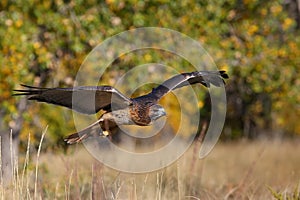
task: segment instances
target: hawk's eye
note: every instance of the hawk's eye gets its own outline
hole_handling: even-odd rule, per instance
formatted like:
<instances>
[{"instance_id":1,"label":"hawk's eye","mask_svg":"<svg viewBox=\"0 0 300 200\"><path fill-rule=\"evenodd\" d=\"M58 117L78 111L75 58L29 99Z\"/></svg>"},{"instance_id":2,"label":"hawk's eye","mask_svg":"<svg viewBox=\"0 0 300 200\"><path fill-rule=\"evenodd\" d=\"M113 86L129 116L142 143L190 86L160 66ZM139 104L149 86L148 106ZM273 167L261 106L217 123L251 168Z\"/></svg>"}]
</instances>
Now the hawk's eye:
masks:
<instances>
[{"instance_id":1,"label":"hawk's eye","mask_svg":"<svg viewBox=\"0 0 300 200\"><path fill-rule=\"evenodd\" d=\"M149 101L144 103L147 105L147 106L153 104L153 102Z\"/></svg>"}]
</instances>

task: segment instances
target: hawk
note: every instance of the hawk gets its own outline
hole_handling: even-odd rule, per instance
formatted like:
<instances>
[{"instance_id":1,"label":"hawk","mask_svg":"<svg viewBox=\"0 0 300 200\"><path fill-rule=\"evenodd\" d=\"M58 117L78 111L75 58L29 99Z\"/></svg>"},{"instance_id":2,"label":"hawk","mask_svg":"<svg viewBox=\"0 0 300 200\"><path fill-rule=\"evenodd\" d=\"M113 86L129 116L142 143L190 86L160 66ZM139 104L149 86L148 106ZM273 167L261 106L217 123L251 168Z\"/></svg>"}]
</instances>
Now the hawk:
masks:
<instances>
[{"instance_id":1,"label":"hawk","mask_svg":"<svg viewBox=\"0 0 300 200\"><path fill-rule=\"evenodd\" d=\"M206 87L213 85L217 87L221 87L225 84L224 79L229 78L226 71L193 71L195 72L184 73L176 75L165 81L160 85L152 89L151 93L134 98L127 97L120 92L115 88L111 86L81 86L70 88L42 88L20 84L27 89L19 90L13 90L18 93L12 94L15 96L24 95L29 96L28 100L35 100L39 102L44 102L69 108L84 114L94 114L103 111L103 113L97 121L80 131L67 136L64 140L69 144L78 143L92 135L106 136L112 134L113 130L118 129L118 125L129 125L148 126L158 119L166 115L164 108L158 104L159 100L165 95L171 91L184 86L200 83Z\"/></svg>"}]
</instances>

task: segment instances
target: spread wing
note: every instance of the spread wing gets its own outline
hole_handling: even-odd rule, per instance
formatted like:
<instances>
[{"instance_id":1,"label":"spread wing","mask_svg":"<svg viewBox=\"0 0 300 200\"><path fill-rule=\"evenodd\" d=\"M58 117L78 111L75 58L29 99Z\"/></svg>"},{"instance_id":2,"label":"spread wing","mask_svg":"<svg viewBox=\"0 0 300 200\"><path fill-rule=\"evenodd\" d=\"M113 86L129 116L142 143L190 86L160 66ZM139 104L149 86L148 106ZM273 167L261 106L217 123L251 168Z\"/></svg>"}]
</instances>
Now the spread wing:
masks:
<instances>
[{"instance_id":1,"label":"spread wing","mask_svg":"<svg viewBox=\"0 0 300 200\"><path fill-rule=\"evenodd\" d=\"M22 90L13 90L19 93L13 94L15 96L20 95L24 95L29 96L29 100L36 100L40 102L44 102L57 105L63 106L74 110L81 113L88 114L92 114L96 113L102 109L108 111L113 103L114 109L120 109L125 107L131 104L131 100L114 88L110 86L83 86L71 88L41 88L24 85L21 86L26 87L26 89Z\"/></svg>"},{"instance_id":2,"label":"spread wing","mask_svg":"<svg viewBox=\"0 0 300 200\"><path fill-rule=\"evenodd\" d=\"M211 84L220 87L225 84L224 79L225 79L229 78L226 72L224 71L194 71L196 72L184 73L180 74L173 77L165 81L160 85L158 87L154 88L150 94L151 95L153 96L158 100L171 91L181 87L194 84L199 83L205 86L206 87L210 87Z\"/></svg>"}]
</instances>

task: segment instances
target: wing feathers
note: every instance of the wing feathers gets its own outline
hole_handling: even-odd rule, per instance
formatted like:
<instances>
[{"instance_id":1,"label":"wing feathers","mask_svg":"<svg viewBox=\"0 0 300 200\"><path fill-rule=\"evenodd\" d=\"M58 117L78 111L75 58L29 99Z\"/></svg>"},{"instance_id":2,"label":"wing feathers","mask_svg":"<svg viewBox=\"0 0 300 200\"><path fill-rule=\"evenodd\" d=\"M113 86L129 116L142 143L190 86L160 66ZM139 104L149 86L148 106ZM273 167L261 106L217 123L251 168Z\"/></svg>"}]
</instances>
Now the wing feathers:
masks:
<instances>
[{"instance_id":1,"label":"wing feathers","mask_svg":"<svg viewBox=\"0 0 300 200\"><path fill-rule=\"evenodd\" d=\"M217 87L220 87L225 84L224 78L225 79L229 78L229 77L226 72L227 71L194 71L196 72L184 73L180 74L173 77L167 80L157 87L152 90L151 95L155 96L158 100L171 91L181 87L194 84L199 83L205 86L206 87L210 87L211 84Z\"/></svg>"},{"instance_id":2,"label":"wing feathers","mask_svg":"<svg viewBox=\"0 0 300 200\"><path fill-rule=\"evenodd\" d=\"M21 90L13 90L18 93L12 94L15 96L24 95L29 96L28 100L37 100L37 101L49 103L66 107L82 113L88 114L92 114L96 113L100 110L110 106L113 102L114 106L114 109L119 109L127 106L131 104L131 100L122 94L114 88L110 86L85 86L70 88L41 88L25 85L21 85L28 89Z\"/></svg>"}]
</instances>

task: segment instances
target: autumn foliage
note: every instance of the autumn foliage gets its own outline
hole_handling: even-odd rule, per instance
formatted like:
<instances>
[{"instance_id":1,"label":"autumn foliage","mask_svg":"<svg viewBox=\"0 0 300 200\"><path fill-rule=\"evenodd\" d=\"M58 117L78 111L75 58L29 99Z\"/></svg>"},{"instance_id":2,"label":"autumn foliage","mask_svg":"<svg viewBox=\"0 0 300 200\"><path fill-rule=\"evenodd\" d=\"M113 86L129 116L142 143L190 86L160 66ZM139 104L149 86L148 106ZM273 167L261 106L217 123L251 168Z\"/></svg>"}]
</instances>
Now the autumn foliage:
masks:
<instances>
[{"instance_id":1,"label":"autumn foliage","mask_svg":"<svg viewBox=\"0 0 300 200\"><path fill-rule=\"evenodd\" d=\"M42 104L30 104L30 108L22 113L18 112L18 103L21 99L11 97L12 90L19 87L20 83L32 85L53 87L60 86L72 86L77 71L85 57L96 45L113 35L129 29L151 26L169 28L183 33L200 42L213 58L220 70L227 70L230 76L226 86L228 103L227 117L223 136L227 138L256 137L269 133L273 135L292 134L300 134L300 81L299 77L300 61L300 42L299 25L293 13L290 12L289 5L280 0L272 1L245 0L241 1L230 0L196 1L167 1L108 0L99 2L94 0L82 1L69 0L39 1L34 0L26 1L16 1L1 1L0 8L0 120L7 129L15 127L14 120L21 114L24 119L20 135L21 141L26 139L28 132L32 133L32 138L49 123L49 142L58 143L65 134L73 130L72 114L69 110ZM139 64L154 62L169 59L168 64L176 67L182 71L189 71L189 63L181 59L170 59L171 55L161 52L148 50L135 55L123 55L116 62L112 63L112 70L103 77L103 82L110 83L111 79ZM206 103L199 102L201 106L205 110Z\"/></svg>"}]
</instances>

